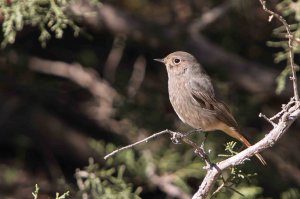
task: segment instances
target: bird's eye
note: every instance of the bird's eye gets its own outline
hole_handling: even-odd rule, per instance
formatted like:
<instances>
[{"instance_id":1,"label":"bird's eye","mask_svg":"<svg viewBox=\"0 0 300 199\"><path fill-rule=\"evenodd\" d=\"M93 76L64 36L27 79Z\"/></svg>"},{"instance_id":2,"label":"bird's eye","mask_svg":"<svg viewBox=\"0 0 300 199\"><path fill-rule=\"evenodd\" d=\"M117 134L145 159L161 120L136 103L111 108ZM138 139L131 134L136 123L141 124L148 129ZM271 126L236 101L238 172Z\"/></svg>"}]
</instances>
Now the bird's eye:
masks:
<instances>
[{"instance_id":1,"label":"bird's eye","mask_svg":"<svg viewBox=\"0 0 300 199\"><path fill-rule=\"evenodd\" d=\"M174 61L175 64L177 64L181 62L181 60L177 58L175 58Z\"/></svg>"}]
</instances>

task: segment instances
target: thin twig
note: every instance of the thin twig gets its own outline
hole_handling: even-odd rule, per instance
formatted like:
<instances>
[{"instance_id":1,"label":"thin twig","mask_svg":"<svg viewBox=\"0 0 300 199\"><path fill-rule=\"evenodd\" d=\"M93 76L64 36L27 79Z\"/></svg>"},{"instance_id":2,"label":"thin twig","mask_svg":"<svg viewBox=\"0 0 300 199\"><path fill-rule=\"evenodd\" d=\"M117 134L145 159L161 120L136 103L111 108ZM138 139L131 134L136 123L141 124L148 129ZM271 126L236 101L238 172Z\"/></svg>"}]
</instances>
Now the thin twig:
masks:
<instances>
[{"instance_id":1,"label":"thin twig","mask_svg":"<svg viewBox=\"0 0 300 199\"><path fill-rule=\"evenodd\" d=\"M136 145L140 144L144 142L148 142L150 139L154 138L163 134L167 134L168 132L170 135L170 132L167 128L166 130L164 130L160 132L154 134L142 140L138 141L134 143L120 148L108 154L104 157L105 160L110 157L121 151L134 147Z\"/></svg>"},{"instance_id":2,"label":"thin twig","mask_svg":"<svg viewBox=\"0 0 300 199\"><path fill-rule=\"evenodd\" d=\"M282 108L283 109L272 117L268 119L272 120L271 121L275 120L276 118L280 118L281 116L286 110L283 106Z\"/></svg>"},{"instance_id":3,"label":"thin twig","mask_svg":"<svg viewBox=\"0 0 300 199\"><path fill-rule=\"evenodd\" d=\"M292 123L300 116L300 110L296 104L288 110L287 113L283 114L280 119L279 122L262 140L234 156L220 162L216 163L216 166L212 167L207 173L199 188L192 198L195 199L203 199L207 197L215 182L218 178L222 171L230 167L241 164L245 161L244 160L264 150L273 146L282 136L289 128Z\"/></svg>"},{"instance_id":4,"label":"thin twig","mask_svg":"<svg viewBox=\"0 0 300 199\"><path fill-rule=\"evenodd\" d=\"M136 142L132 144L125 146L113 151L105 156L104 158L105 160L110 157L121 151L134 147L136 145L140 144L144 142L148 142L150 139L154 138L163 134L167 134L167 133L171 135L171 139L173 143L178 144L182 141L187 144L191 146L195 149L195 153L199 155L206 163L206 169L210 169L213 165L214 166L211 162L207 154L204 149L198 146L197 144L186 137L186 134L178 132L175 132L167 129L160 132L154 134L142 140Z\"/></svg>"},{"instance_id":5,"label":"thin twig","mask_svg":"<svg viewBox=\"0 0 300 199\"><path fill-rule=\"evenodd\" d=\"M136 95L144 79L146 67L146 60L144 56L139 56L136 60L133 66L133 71L128 84L127 91L128 97L131 99Z\"/></svg>"},{"instance_id":6,"label":"thin twig","mask_svg":"<svg viewBox=\"0 0 300 199\"><path fill-rule=\"evenodd\" d=\"M223 182L212 194L210 198L211 199L218 193L219 193L222 188L225 187L225 182Z\"/></svg>"},{"instance_id":7,"label":"thin twig","mask_svg":"<svg viewBox=\"0 0 300 199\"><path fill-rule=\"evenodd\" d=\"M266 137L254 145L234 156L218 163L212 169L208 171L197 192L194 194L193 199L201 199L206 198L209 192L213 187L213 185L223 170L231 166L241 164L244 160L265 149L272 147L275 142L283 135L294 121L300 116L300 112L299 107L300 105L298 93L297 80L294 61L293 42L294 38L286 21L282 16L266 8L266 2L263 0L259 0L262 6L263 10L270 14L272 16L268 19L270 20L274 17L278 19L285 27L286 31L288 35L288 44L289 62L291 66L294 95L290 102L282 107L282 110L270 119L264 115L260 113L260 117L262 117L272 124L273 128ZM277 125L272 120L277 119L275 118L279 118ZM295 101L296 103L291 107L290 107ZM219 170L214 169L218 168Z\"/></svg>"},{"instance_id":8,"label":"thin twig","mask_svg":"<svg viewBox=\"0 0 300 199\"><path fill-rule=\"evenodd\" d=\"M193 23L189 26L189 31L193 34L197 34L206 27L210 24L214 22L218 19L225 15L233 6L233 3L230 1L226 1L220 5L215 7L204 13L198 18L195 19Z\"/></svg>"},{"instance_id":9,"label":"thin twig","mask_svg":"<svg viewBox=\"0 0 300 199\"><path fill-rule=\"evenodd\" d=\"M272 121L275 120L277 118L281 117L281 115L285 112L295 103L294 98L291 98L290 102L286 104L283 104L282 106L282 110L273 116L274 117L268 118Z\"/></svg>"},{"instance_id":10,"label":"thin twig","mask_svg":"<svg viewBox=\"0 0 300 199\"><path fill-rule=\"evenodd\" d=\"M274 128L277 124L272 121L265 115L261 113L259 115L260 118L264 118L267 122L269 122Z\"/></svg>"},{"instance_id":11,"label":"thin twig","mask_svg":"<svg viewBox=\"0 0 300 199\"><path fill-rule=\"evenodd\" d=\"M243 197L244 197L246 196L237 190L229 186L225 186L225 188L227 188L238 194Z\"/></svg>"},{"instance_id":12,"label":"thin twig","mask_svg":"<svg viewBox=\"0 0 300 199\"><path fill-rule=\"evenodd\" d=\"M268 13L272 16L278 19L284 26L286 30L288 39L288 51L289 57L288 62L289 62L291 66L292 74L291 80L293 81L293 85L295 101L299 102L298 87L297 82L296 69L294 61L294 57L293 42L295 41L294 37L291 32L289 25L284 18L280 15L270 10L266 7L266 1L262 0L259 0L261 4L264 11Z\"/></svg>"},{"instance_id":13,"label":"thin twig","mask_svg":"<svg viewBox=\"0 0 300 199\"><path fill-rule=\"evenodd\" d=\"M206 167L204 168L209 169L212 165L213 167L213 165L210 160L207 154L202 147L200 147L195 143L189 139L184 136L183 138L182 136L182 141L183 141L187 144L191 145L194 149L195 147L195 153L199 155L200 155L200 156L206 163Z\"/></svg>"},{"instance_id":14,"label":"thin twig","mask_svg":"<svg viewBox=\"0 0 300 199\"><path fill-rule=\"evenodd\" d=\"M126 42L126 38L127 38L126 34L117 34L113 42L113 45L107 59L105 64L104 65L104 77L111 82L114 82L117 68L118 67L124 52Z\"/></svg>"}]
</instances>

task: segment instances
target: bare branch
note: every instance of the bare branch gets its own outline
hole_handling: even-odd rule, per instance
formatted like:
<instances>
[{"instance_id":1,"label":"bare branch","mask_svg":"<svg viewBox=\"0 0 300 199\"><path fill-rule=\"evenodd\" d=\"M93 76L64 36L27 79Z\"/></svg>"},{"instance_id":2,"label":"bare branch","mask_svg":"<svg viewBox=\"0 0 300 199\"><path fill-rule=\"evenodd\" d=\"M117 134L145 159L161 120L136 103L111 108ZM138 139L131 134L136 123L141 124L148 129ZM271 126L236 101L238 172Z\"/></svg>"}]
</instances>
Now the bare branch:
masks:
<instances>
[{"instance_id":1,"label":"bare branch","mask_svg":"<svg viewBox=\"0 0 300 199\"><path fill-rule=\"evenodd\" d=\"M144 57L143 56L139 56L135 62L133 67L133 71L131 77L129 81L127 90L128 96L129 98L133 98L136 94L140 87L143 81L145 74L146 65L146 61Z\"/></svg>"},{"instance_id":2,"label":"bare branch","mask_svg":"<svg viewBox=\"0 0 300 199\"><path fill-rule=\"evenodd\" d=\"M294 104L295 104L295 102L293 98L291 98L290 102L286 104L283 104L282 106L282 110L273 116L274 117L268 118L272 121L276 119L276 118L280 118L281 115L285 112Z\"/></svg>"},{"instance_id":3,"label":"bare branch","mask_svg":"<svg viewBox=\"0 0 300 199\"><path fill-rule=\"evenodd\" d=\"M248 60L238 55L228 51L215 44L199 33L198 29L193 27L198 21L202 21L206 18L204 14L187 28L182 28L182 26L162 26L161 24L155 23L145 26L145 24L149 24L149 21L145 22L142 18L133 17L114 7L108 4L103 3L101 6L96 6L85 0L80 0L70 4L68 10L73 17L88 26L92 30L98 32L104 29L111 31L112 33L116 35L121 33L127 35L131 39L150 47L162 47L167 45L170 49L178 48L173 41L176 40L176 36L185 34L187 30L189 35L183 45L190 49L204 65L209 65L212 67L226 66L226 70L229 71L227 75L235 84L252 93L266 95L283 98L289 97L291 94L290 90L286 90L281 96L273 96L275 87L274 80L277 76L279 71L273 68L264 66L260 64ZM228 11L225 3L217 7L212 9L215 10L221 9L216 13L221 13L221 15L217 14L213 20L210 23L222 16ZM211 55L214 55L214 59L211 59ZM85 13L94 13L87 15ZM254 77L256 81L252 81ZM197 31L191 31L191 29L195 30ZM169 34L171 30L172 34Z\"/></svg>"},{"instance_id":4,"label":"bare branch","mask_svg":"<svg viewBox=\"0 0 300 199\"><path fill-rule=\"evenodd\" d=\"M114 155L119 152L133 147L144 142L148 142L150 139L154 138L163 134L167 134L167 133L171 135L171 139L174 144L178 144L182 142L181 141L191 146L195 149L195 153L199 155L206 163L207 164L206 168L208 169L214 166L211 162L207 154L202 147L200 147L195 143L186 137L186 135L182 133L178 132L175 132L167 129L160 132L154 134L144 139L118 149L108 154L103 158L106 159Z\"/></svg>"},{"instance_id":5,"label":"bare branch","mask_svg":"<svg viewBox=\"0 0 300 199\"><path fill-rule=\"evenodd\" d=\"M174 174L170 174L164 175L161 176L156 173L156 166L153 162L151 156L151 154L149 150L145 150L144 152L143 150L143 155L146 159L147 162L146 173L147 176L150 181L157 186L169 196L174 198L187 199L191 198L192 197L188 194L182 191L180 188L173 184L175 176Z\"/></svg>"},{"instance_id":6,"label":"bare branch","mask_svg":"<svg viewBox=\"0 0 300 199\"><path fill-rule=\"evenodd\" d=\"M257 153L273 146L283 134L287 131L290 126L300 115L300 106L298 92L297 84L297 80L294 61L293 42L294 40L290 30L289 26L284 18L280 15L266 8L266 2L263 0L259 0L263 8L263 10L270 14L269 21L274 17L278 19L284 26L288 35L288 47L289 58L288 60L291 66L292 74L291 80L293 81L294 96L288 104L283 106L281 111L274 116L270 119L265 116L266 115L261 114L258 116L262 117L272 124L273 128L267 136L254 145L234 156L216 164L216 166L211 168L206 175L204 179L199 187L198 191L194 194L193 199L202 199L207 197L215 182L223 170L229 167L241 164L247 159ZM274 123L275 122L271 121L277 118L279 118L278 124Z\"/></svg>"},{"instance_id":7,"label":"bare branch","mask_svg":"<svg viewBox=\"0 0 300 199\"><path fill-rule=\"evenodd\" d=\"M120 34L116 35L114 40L113 45L104 66L104 77L111 82L114 82L116 70L119 64L122 57L125 46L126 36L125 34Z\"/></svg>"},{"instance_id":8,"label":"bare branch","mask_svg":"<svg viewBox=\"0 0 300 199\"><path fill-rule=\"evenodd\" d=\"M289 26L283 17L266 8L265 1L259 0L262 5L264 10L272 16L268 19L276 18L283 23L287 31L289 48L288 50L289 56L289 64L291 65L294 96L294 104L289 106L288 108L284 108L277 114L268 120L275 124L273 120L278 118L278 122L269 133L266 137L251 147L234 156L216 164L216 166L209 168L206 176L193 198L205 198L209 193L222 170L235 165L241 164L255 154L273 146L278 140L287 130L300 114L297 80L295 69L293 49L293 41L298 41L291 33ZM190 34L194 31L189 31L190 37L188 41L189 47L197 52L198 57L204 64L219 65L227 65L233 73L229 74L240 78L232 78L236 81L252 92L269 93L273 93L273 88L272 84L277 73L273 69L263 70L261 66L247 61L240 57L226 51L208 41L206 38L198 34ZM130 30L136 30L143 33L143 35L149 36L147 33L156 31L149 31L148 29L143 32L141 27L138 22L130 24L131 19L125 17L121 17L120 13L107 6L103 6L98 11L99 15L94 18L98 17L104 21L107 28L113 32L122 32L126 33L137 40L143 37L137 37L138 34ZM214 54L214 59L209 58L211 54ZM137 143L142 143L149 138L147 138ZM246 67L247 69L247 73L244 72ZM260 78L256 75L260 73ZM253 78L255 78L256 82L253 82Z\"/></svg>"},{"instance_id":9,"label":"bare branch","mask_svg":"<svg viewBox=\"0 0 300 199\"><path fill-rule=\"evenodd\" d=\"M86 89L93 95L95 99L98 104L97 110L99 118L104 119L109 118L111 114L115 112L113 105L114 101L120 98L120 96L117 91L108 84L108 82L99 77L96 71L92 70L94 69L84 67L77 63L69 64L64 62L58 61L46 60L35 57L30 59L29 64L30 69L42 73L54 75L68 79L74 82L80 86Z\"/></svg>"},{"instance_id":10,"label":"bare branch","mask_svg":"<svg viewBox=\"0 0 300 199\"><path fill-rule=\"evenodd\" d=\"M212 23L214 22L225 14L226 14L233 5L231 1L225 1L224 3L216 7L215 7L204 13L199 18L195 19L193 23L190 25L189 30L191 33L192 34L197 34L207 26Z\"/></svg>"},{"instance_id":11,"label":"bare branch","mask_svg":"<svg viewBox=\"0 0 300 199\"><path fill-rule=\"evenodd\" d=\"M154 134L150 136L145 138L145 139L138 141L134 143L118 149L113 151L113 152L110 153L105 156L104 159L106 159L114 155L119 152L133 147L144 142L148 142L149 140L154 138L163 134L168 134L166 133L170 134L170 131L166 129L167 130L164 130L160 132Z\"/></svg>"},{"instance_id":12,"label":"bare branch","mask_svg":"<svg viewBox=\"0 0 300 199\"><path fill-rule=\"evenodd\" d=\"M194 194L193 199L202 199L207 197L215 182L222 171L229 167L241 164L247 159L251 157L257 153L273 146L283 134L287 131L290 126L300 115L299 103L290 108L287 113L283 114L283 115L280 119L279 123L271 130L267 136L254 145L248 148L236 155L221 162L217 163L215 167L211 167L211 168L206 175L197 192Z\"/></svg>"},{"instance_id":13,"label":"bare branch","mask_svg":"<svg viewBox=\"0 0 300 199\"><path fill-rule=\"evenodd\" d=\"M277 125L270 119L265 115L261 113L260 112L259 117L265 118L264 119L268 122L274 127Z\"/></svg>"},{"instance_id":14,"label":"bare branch","mask_svg":"<svg viewBox=\"0 0 300 199\"><path fill-rule=\"evenodd\" d=\"M291 66L292 74L291 80L293 81L293 85L295 101L299 101L298 89L296 71L296 67L294 61L294 55L293 42L295 41L294 37L291 32L289 24L286 21L282 16L270 10L266 7L266 1L262 0L259 0L261 4L264 11L268 13L272 16L276 18L282 23L286 30L288 39L288 51L289 57L288 61ZM269 22L271 18L269 18Z\"/></svg>"}]
</instances>

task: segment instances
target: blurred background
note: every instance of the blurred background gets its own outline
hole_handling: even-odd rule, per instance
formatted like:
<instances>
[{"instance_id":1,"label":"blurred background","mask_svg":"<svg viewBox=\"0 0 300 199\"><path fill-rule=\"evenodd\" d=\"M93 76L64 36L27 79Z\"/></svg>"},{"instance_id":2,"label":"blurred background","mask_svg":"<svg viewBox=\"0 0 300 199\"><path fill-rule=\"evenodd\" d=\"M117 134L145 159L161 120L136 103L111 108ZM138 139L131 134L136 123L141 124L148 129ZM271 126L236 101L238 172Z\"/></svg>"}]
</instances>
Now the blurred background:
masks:
<instances>
[{"instance_id":1,"label":"blurred background","mask_svg":"<svg viewBox=\"0 0 300 199\"><path fill-rule=\"evenodd\" d=\"M205 174L203 161L195 155L192 148L183 144L173 144L168 135L158 137L133 149L121 152L104 162L103 157L116 148L127 145L165 129L184 132L192 129L180 121L173 110L168 98L166 68L161 64L153 61L154 58L162 58L174 51L181 50L194 54L212 78L219 96L232 110L244 134L254 144L273 127L257 115L261 112L269 117L281 110L281 104L287 103L293 94L288 75L286 56L287 47L284 30L276 19L268 21L269 17L262 9L259 1L247 0L215 0L211 1L199 0L102 0L33 0L29 1L5 0L0 2L0 19L2 26L0 64L0 198L34 198L35 184L39 187L38 198L55 198L56 191L62 194L69 191L69 198L138 198L153 199L176 198L183 199L190 198L200 184ZM269 165L263 168L255 158L243 165L222 173L227 185L213 197L218 198L244 198L293 199L300 198L300 145L299 122L297 120L277 144L262 153ZM268 7L282 14L291 25L292 32L299 38L300 0L274 1L267 2ZM229 154L225 151L226 143L233 140L222 133L210 133L205 146L214 162L224 159L220 154ZM191 139L200 144L204 134L192 134ZM299 43L294 42L295 52L299 54ZM240 152L242 145L237 143L234 149ZM299 64L299 56L295 54L295 61ZM220 178L215 189L223 183Z\"/></svg>"}]
</instances>

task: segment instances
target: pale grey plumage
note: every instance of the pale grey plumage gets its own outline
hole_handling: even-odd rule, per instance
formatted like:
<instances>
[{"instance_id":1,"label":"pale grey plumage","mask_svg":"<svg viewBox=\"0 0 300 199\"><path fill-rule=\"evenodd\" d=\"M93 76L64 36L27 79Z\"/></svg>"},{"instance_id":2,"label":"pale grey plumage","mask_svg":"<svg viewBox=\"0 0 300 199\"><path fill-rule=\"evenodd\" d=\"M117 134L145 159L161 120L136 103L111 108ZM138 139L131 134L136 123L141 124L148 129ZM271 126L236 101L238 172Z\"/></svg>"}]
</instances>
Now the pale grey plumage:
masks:
<instances>
[{"instance_id":1,"label":"pale grey plumage","mask_svg":"<svg viewBox=\"0 0 300 199\"><path fill-rule=\"evenodd\" d=\"M202 67L192 55L185 52L179 51L169 54L164 60L168 73L168 85L170 102L180 119L184 122L195 128L200 128L206 131L215 130L214 126L221 121L234 128L238 128L234 119L225 105L215 99L214 89L211 80ZM175 63L176 59L180 60L179 63Z\"/></svg>"},{"instance_id":2,"label":"pale grey plumage","mask_svg":"<svg viewBox=\"0 0 300 199\"><path fill-rule=\"evenodd\" d=\"M166 66L168 74L168 88L170 101L176 113L183 122L197 129L201 129L205 131L220 130L244 143L248 147L251 145L238 130L238 126L233 116L225 104L216 99L213 86L210 78L195 58L194 56L186 52L178 51L168 55L168 56L163 59L156 59L156 61L163 62ZM260 154L256 154L256 157L265 165L266 163Z\"/></svg>"}]
</instances>

